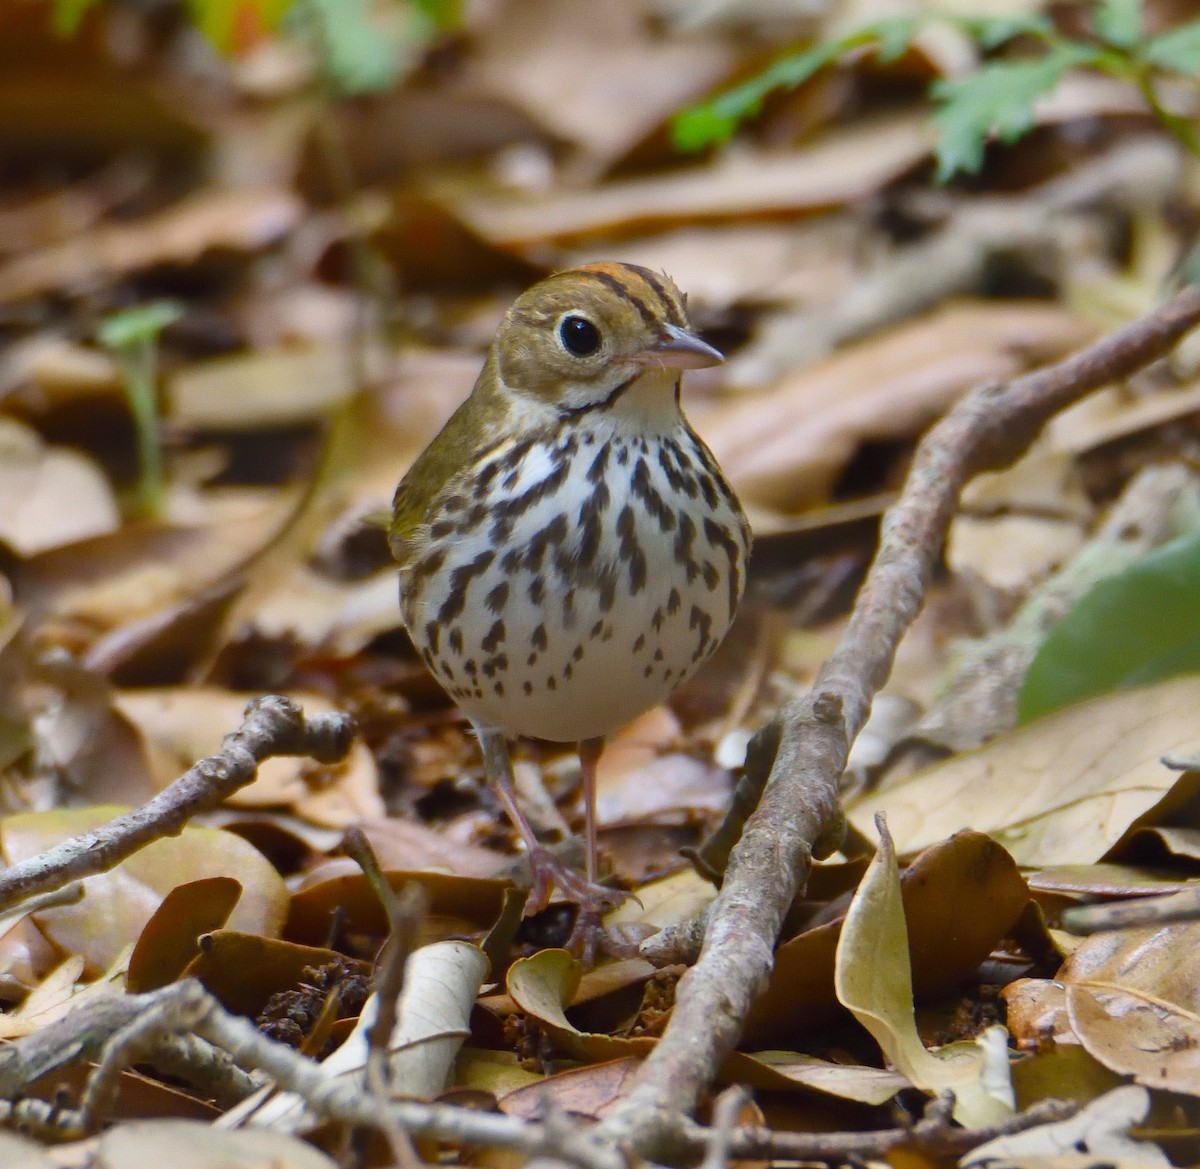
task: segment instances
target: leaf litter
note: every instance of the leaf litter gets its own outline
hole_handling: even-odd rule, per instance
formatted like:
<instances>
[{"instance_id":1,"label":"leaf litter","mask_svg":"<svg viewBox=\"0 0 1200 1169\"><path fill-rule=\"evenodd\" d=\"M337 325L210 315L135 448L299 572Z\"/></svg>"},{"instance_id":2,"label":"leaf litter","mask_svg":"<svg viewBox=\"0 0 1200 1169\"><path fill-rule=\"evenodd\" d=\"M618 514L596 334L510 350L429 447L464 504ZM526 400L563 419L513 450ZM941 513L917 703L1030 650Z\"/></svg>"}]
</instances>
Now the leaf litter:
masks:
<instances>
[{"instance_id":1,"label":"leaf litter","mask_svg":"<svg viewBox=\"0 0 1200 1169\"><path fill-rule=\"evenodd\" d=\"M406 644L374 512L386 511L393 484L471 386L485 343L512 294L542 272L601 257L666 267L690 293L695 322L732 360L690 386L691 414L752 511L763 552L741 625L706 677L618 737L601 773L603 840L635 895L609 922L635 942L701 915L716 891L683 860L725 809L748 734L809 684L870 556L880 501L898 489L917 435L967 389L1057 360L1158 299L1197 193L1168 166L1169 198L1126 198L1137 172L1064 218L1052 262L999 251L969 287L854 334L851 292L979 200L1011 197L1098 157L1102 143L1160 141L1130 86L1076 72L1029 110L1037 131L1006 151L981 140L982 175L931 194L934 139L917 80L966 90L980 52L960 29L928 30L898 60L856 59L772 99L731 147L682 160L667 134L674 114L762 64L761 46L843 34L834 6L773 26L732 8L709 21L666 5L623 0L594 21L587 4L465 5L460 28L415 53L420 67L386 93L352 104L302 91L323 66L308 47L272 63L275 33L221 58L184 26L150 36L144 16L97 4L72 39L49 35L52 4L13 6L0 23L0 479L0 732L4 860L13 864L161 789L237 726L247 697L272 689L357 716L361 738L344 764L276 758L223 810L85 883L84 900L15 919L0 940L5 1035L32 1037L88 995L142 993L196 976L231 1009L252 1015L299 986L324 1003L329 982L370 969L388 927L375 891L336 847L338 830L361 822L393 887L419 882L428 895L410 987L450 998L420 1036L402 1082L425 1097L467 1087L508 1114L530 1117L548 1095L573 1113L601 1117L618 1104L665 1025L692 943L661 969L630 955L583 972L558 948L570 925L560 908L520 927L520 870L462 724ZM1152 1106L1164 1144L1196 1123L1194 926L1179 923L1078 940L1057 928L1069 905L1189 891L1196 880L1195 771L1165 768L1164 753L1196 754L1196 680L1188 675L1069 707L930 767L920 728L888 732L862 765L845 854L820 863L785 925L772 978L719 1082L750 1083L780 1123L812 1130L886 1128L892 1107L953 1086L960 1120L979 1125L1058 1093L1092 1105L1066 1126L1042 1125L1038 1155L1074 1148L1144 1163L1149 1145L1132 1136ZM963 641L1003 630L1018 605L1084 549L1136 467L1194 463L1195 369L1177 361L1110 388L1056 420L1035 460L974 490L887 697L925 709ZM184 311L160 336L160 438L168 472L167 521L136 519L137 452L116 366L95 341L97 320L168 294ZM97 1155L117 1167L193 1142L208 1155L325 1163L312 1145L217 1149L215 1129L153 1127L121 1105ZM550 817L579 826L578 773L555 747L526 744L520 767ZM805 355L773 341L814 310L855 339ZM181 1118L194 1097L158 1085L157 1108ZM904 865L872 842L881 810ZM1174 10L1148 4L1156 32Z\"/></svg>"}]
</instances>

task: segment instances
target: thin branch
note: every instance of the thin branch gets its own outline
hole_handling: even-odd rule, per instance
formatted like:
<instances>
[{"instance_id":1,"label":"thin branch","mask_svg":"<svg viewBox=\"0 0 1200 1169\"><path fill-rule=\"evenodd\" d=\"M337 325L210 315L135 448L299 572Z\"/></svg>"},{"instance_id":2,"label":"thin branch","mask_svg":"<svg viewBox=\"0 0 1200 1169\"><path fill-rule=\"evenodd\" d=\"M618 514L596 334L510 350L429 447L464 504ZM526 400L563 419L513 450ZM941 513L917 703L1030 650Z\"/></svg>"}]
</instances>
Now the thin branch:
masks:
<instances>
[{"instance_id":1,"label":"thin branch","mask_svg":"<svg viewBox=\"0 0 1200 1169\"><path fill-rule=\"evenodd\" d=\"M975 1129L956 1127L939 1098L930 1102L925 1118L912 1126L872 1131L831 1133L777 1132L770 1129L745 1127L734 1130L729 1136L729 1154L732 1159L826 1160L836 1162L851 1159L883 1159L892 1151L901 1148L919 1154L942 1158L958 1156L993 1139L1064 1120L1080 1110L1077 1104L1054 1100L1042 1101L998 1124ZM696 1127L692 1148L697 1155L714 1140L714 1130Z\"/></svg>"},{"instance_id":2,"label":"thin branch","mask_svg":"<svg viewBox=\"0 0 1200 1169\"><path fill-rule=\"evenodd\" d=\"M248 706L242 727L225 738L221 751L196 763L181 777L142 806L26 860L0 870L0 913L36 893L56 889L71 881L106 872L149 843L180 832L193 816L216 806L255 779L260 763L277 754L310 756L324 763L337 762L349 751L353 733L353 720L341 713L321 714L307 719L299 705L285 696L271 695L253 700Z\"/></svg>"},{"instance_id":3,"label":"thin branch","mask_svg":"<svg viewBox=\"0 0 1200 1169\"><path fill-rule=\"evenodd\" d=\"M674 1014L660 1042L642 1066L633 1088L600 1125L603 1135L654 1159L676 1159L683 1150L681 1116L690 1114L739 1039L747 1010L770 978L774 947L785 912L807 880L811 858L838 840L842 821L836 792L851 744L867 718L873 697L888 679L897 645L920 608L964 484L977 472L1001 467L1022 455L1051 416L1096 388L1133 373L1164 354L1200 320L1200 288L1188 286L1161 307L1062 362L1005 383L983 385L966 395L920 442L901 500L884 516L879 549L836 650L820 670L811 694L786 705L758 735L754 760L773 759L763 797L732 854L698 962L679 983Z\"/></svg>"},{"instance_id":4,"label":"thin branch","mask_svg":"<svg viewBox=\"0 0 1200 1169\"><path fill-rule=\"evenodd\" d=\"M1166 896L1126 900L1109 904L1073 907L1063 910L1061 928L1077 935L1140 927L1151 927L1200 919L1200 889L1190 889Z\"/></svg>"}]
</instances>

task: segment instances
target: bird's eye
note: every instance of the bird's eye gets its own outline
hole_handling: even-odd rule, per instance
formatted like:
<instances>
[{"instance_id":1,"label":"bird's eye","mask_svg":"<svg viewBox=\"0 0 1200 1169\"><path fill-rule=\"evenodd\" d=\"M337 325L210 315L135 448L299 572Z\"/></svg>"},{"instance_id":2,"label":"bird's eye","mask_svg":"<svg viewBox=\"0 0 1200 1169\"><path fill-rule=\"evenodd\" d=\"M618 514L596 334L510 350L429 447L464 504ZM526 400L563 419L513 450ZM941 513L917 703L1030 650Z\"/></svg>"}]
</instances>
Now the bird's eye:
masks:
<instances>
[{"instance_id":1,"label":"bird's eye","mask_svg":"<svg viewBox=\"0 0 1200 1169\"><path fill-rule=\"evenodd\" d=\"M559 328L559 337L565 349L571 354L577 357L584 357L592 355L601 347L601 337L599 331L593 323L580 315L567 315L561 322Z\"/></svg>"}]
</instances>

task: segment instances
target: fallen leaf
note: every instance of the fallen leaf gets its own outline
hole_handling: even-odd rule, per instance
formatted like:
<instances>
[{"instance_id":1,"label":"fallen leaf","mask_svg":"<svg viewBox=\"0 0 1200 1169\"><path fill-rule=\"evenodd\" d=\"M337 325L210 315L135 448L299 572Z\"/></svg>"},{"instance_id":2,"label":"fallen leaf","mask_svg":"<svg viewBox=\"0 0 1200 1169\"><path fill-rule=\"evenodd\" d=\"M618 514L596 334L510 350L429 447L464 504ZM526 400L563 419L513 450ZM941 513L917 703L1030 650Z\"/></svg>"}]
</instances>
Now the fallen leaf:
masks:
<instances>
[{"instance_id":1,"label":"fallen leaf","mask_svg":"<svg viewBox=\"0 0 1200 1169\"><path fill-rule=\"evenodd\" d=\"M268 188L260 190L207 191L188 198L165 211L130 222L99 225L67 241L0 263L0 304L9 304L51 292L62 294L107 283L123 275L159 264L187 264L214 248L251 252L275 243L291 231L301 219L302 205L298 197L288 190Z\"/></svg>"},{"instance_id":2,"label":"fallen leaf","mask_svg":"<svg viewBox=\"0 0 1200 1169\"><path fill-rule=\"evenodd\" d=\"M201 1122L173 1119L124 1122L104 1133L96 1150L96 1169L142 1169L145 1165L168 1164L174 1169L263 1169L268 1166L290 1169L335 1169L336 1163L309 1143L277 1131L229 1131Z\"/></svg>"},{"instance_id":3,"label":"fallen leaf","mask_svg":"<svg viewBox=\"0 0 1200 1169\"><path fill-rule=\"evenodd\" d=\"M900 878L891 841L883 819L879 819L880 846L851 902L837 947L834 981L838 999L876 1039L889 1062L916 1086L932 1094L949 1089L955 1093L954 1118L964 1125L975 1126L998 1123L1012 1114L1014 1106L1007 1074L1007 1052L999 1092L989 1086L989 1062L980 1046L956 1044L934 1051L925 1050L916 1028L907 931Z\"/></svg>"},{"instance_id":4,"label":"fallen leaf","mask_svg":"<svg viewBox=\"0 0 1200 1169\"><path fill-rule=\"evenodd\" d=\"M445 182L428 189L431 197L441 201L483 237L498 247L515 250L550 241L567 243L592 234L641 231L688 222L744 221L749 217L812 213L860 200L896 178L929 155L929 131L922 117L905 114L849 127L844 126L804 148L787 153L738 153L697 171L612 182L596 188L539 198L481 194L476 189L455 188Z\"/></svg>"},{"instance_id":5,"label":"fallen leaf","mask_svg":"<svg viewBox=\"0 0 1200 1169\"><path fill-rule=\"evenodd\" d=\"M40 911L36 919L41 929L63 952L84 957L91 974L109 967L121 950L134 944L165 896L178 885L209 876L232 876L242 883L243 894L229 921L233 927L267 935L278 935L288 908L287 887L266 858L240 837L221 830L188 826L179 835L154 841L110 871L84 879L85 897L77 904ZM112 805L10 815L0 822L0 841L8 864L24 861L69 838L104 825L126 810Z\"/></svg>"},{"instance_id":6,"label":"fallen leaf","mask_svg":"<svg viewBox=\"0 0 1200 1169\"><path fill-rule=\"evenodd\" d=\"M0 539L23 558L117 530L121 519L108 480L92 459L79 451L45 445L35 431L12 419L0 418Z\"/></svg>"},{"instance_id":7,"label":"fallen leaf","mask_svg":"<svg viewBox=\"0 0 1200 1169\"><path fill-rule=\"evenodd\" d=\"M200 937L224 926L241 895L241 884L229 876L215 876L179 885L168 893L143 930L130 957L126 978L126 988L129 993L140 993L164 986L176 980L198 952Z\"/></svg>"},{"instance_id":8,"label":"fallen leaf","mask_svg":"<svg viewBox=\"0 0 1200 1169\"><path fill-rule=\"evenodd\" d=\"M1091 339L1095 330L1064 310L1039 303L966 301L947 304L920 317L848 345L827 358L782 379L773 388L704 414L703 430L716 457L744 501L775 511L794 512L827 500L834 483L865 442L911 441L968 388L988 380L1001 380L1057 357Z\"/></svg>"},{"instance_id":9,"label":"fallen leaf","mask_svg":"<svg viewBox=\"0 0 1200 1169\"><path fill-rule=\"evenodd\" d=\"M365 818L381 818L385 811L379 792L379 777L373 756L362 743L356 743L347 758L333 765L298 756L274 757L261 763L255 781L238 791L226 802L235 807L289 807L317 825L344 828ZM115 699L117 708L143 733L158 783L164 788L197 760L217 752L225 735L241 724L250 695L195 685L119 692ZM332 711L334 706L316 695L294 695L309 714Z\"/></svg>"},{"instance_id":10,"label":"fallen leaf","mask_svg":"<svg viewBox=\"0 0 1200 1169\"><path fill-rule=\"evenodd\" d=\"M846 813L854 825L865 832L876 812L886 813L899 851L912 852L967 826L999 839L1020 865L1092 864L1104 858L1133 827L1160 815L1196 790L1197 776L1170 771L1160 761L1162 754L1200 749L1200 731L1194 716L1200 697L1200 678L1184 677L1082 703L992 740L989 744L920 773L878 794L867 794L850 803Z\"/></svg>"},{"instance_id":11,"label":"fallen leaf","mask_svg":"<svg viewBox=\"0 0 1200 1169\"><path fill-rule=\"evenodd\" d=\"M1147 1118L1150 1108L1150 1095L1144 1088L1128 1085L1108 1092L1091 1102L1079 1114L1061 1122L1037 1127L1021 1133L1000 1137L979 1146L963 1157L960 1163L964 1168L988 1166L998 1162L1015 1166L1019 1169L1050 1166L1081 1169L1101 1161L1118 1169L1131 1169L1135 1166L1168 1166L1171 1162L1156 1145L1131 1138L1128 1132Z\"/></svg>"},{"instance_id":12,"label":"fallen leaf","mask_svg":"<svg viewBox=\"0 0 1200 1169\"><path fill-rule=\"evenodd\" d=\"M416 949L407 960L395 1024L388 1043L391 1091L403 1096L428 1100L444 1090L463 1040L470 1034L470 1014L489 965L486 956L476 947L460 941L443 941ZM226 1123L269 1127L276 1131L300 1131L315 1123L300 1097L285 1091L262 1102L267 1093L262 1091L226 1115ZM320 1066L325 1077L362 1077L368 1054L366 1031L376 1016L378 1004L373 995L349 1038Z\"/></svg>"}]
</instances>

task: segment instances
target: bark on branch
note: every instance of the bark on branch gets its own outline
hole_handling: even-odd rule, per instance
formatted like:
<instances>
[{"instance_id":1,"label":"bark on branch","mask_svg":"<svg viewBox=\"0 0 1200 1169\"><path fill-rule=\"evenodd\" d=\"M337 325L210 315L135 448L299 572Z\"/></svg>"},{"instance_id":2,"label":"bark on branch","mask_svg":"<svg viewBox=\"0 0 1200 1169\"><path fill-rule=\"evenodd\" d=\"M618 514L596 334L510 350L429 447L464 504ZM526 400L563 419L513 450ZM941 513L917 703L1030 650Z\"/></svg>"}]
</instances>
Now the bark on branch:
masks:
<instances>
[{"instance_id":1,"label":"bark on branch","mask_svg":"<svg viewBox=\"0 0 1200 1169\"><path fill-rule=\"evenodd\" d=\"M148 802L98 828L68 840L36 856L0 870L0 913L33 895L60 888L69 882L109 870L152 841L179 833L193 816L216 806L255 779L260 763L277 754L310 756L325 764L339 761L348 752L353 736L353 720L341 713L321 714L307 719L298 703L284 696L270 695L253 700L248 706L242 727L226 736L220 751L194 764L187 772Z\"/></svg>"}]
</instances>

